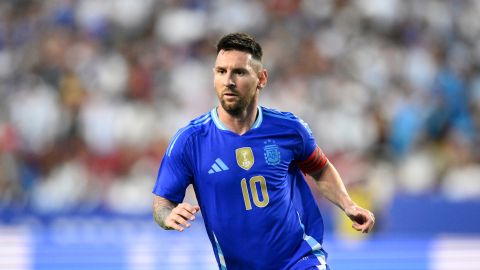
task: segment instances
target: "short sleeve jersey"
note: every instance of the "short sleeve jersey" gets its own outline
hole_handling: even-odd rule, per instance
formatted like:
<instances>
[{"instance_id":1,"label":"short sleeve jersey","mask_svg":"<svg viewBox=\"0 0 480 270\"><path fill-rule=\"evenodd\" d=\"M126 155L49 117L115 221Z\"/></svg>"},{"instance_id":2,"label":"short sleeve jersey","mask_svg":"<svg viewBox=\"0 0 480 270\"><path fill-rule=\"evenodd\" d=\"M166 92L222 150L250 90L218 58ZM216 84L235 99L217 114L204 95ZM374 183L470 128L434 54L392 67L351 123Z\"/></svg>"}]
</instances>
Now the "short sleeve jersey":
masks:
<instances>
[{"instance_id":1,"label":"short sleeve jersey","mask_svg":"<svg viewBox=\"0 0 480 270\"><path fill-rule=\"evenodd\" d=\"M177 203L183 202L187 186L192 184L200 206L207 233L210 240L220 269L292 269L299 268L303 261L312 258L325 265L326 252L322 249L323 231L322 217L298 164L308 159L318 147L307 124L292 114L263 107L259 107L257 118L251 129L241 136L230 131L221 123L215 109L193 120L172 138L161 164L153 193Z\"/></svg>"}]
</instances>

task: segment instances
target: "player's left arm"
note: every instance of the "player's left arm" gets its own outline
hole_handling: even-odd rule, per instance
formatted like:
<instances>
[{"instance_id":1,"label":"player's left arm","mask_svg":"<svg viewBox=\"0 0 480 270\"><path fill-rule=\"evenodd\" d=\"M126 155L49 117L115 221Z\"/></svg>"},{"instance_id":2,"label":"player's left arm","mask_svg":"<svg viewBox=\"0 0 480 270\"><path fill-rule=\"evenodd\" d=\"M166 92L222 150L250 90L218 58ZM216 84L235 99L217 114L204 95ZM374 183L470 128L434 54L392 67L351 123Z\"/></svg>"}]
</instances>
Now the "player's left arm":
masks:
<instances>
[{"instance_id":1,"label":"player's left arm","mask_svg":"<svg viewBox=\"0 0 480 270\"><path fill-rule=\"evenodd\" d=\"M333 165L328 160L318 146L308 159L300 163L299 165L303 172L307 173L312 176L322 195L330 201L342 209L353 222L352 226L355 230L367 233L373 228L375 221L373 213L357 205L350 197L340 175Z\"/></svg>"}]
</instances>

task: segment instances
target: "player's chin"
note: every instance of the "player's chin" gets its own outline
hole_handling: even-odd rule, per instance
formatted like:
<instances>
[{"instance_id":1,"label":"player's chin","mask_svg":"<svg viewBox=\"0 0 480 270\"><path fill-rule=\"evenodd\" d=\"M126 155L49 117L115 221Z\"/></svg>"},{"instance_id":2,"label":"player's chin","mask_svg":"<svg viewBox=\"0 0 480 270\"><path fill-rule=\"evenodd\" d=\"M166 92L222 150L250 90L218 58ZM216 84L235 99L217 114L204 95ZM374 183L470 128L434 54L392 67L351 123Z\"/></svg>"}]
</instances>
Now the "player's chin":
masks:
<instances>
[{"instance_id":1,"label":"player's chin","mask_svg":"<svg viewBox=\"0 0 480 270\"><path fill-rule=\"evenodd\" d=\"M231 114L235 115L242 111L242 107L238 101L232 101L222 100L221 104L224 110Z\"/></svg>"}]
</instances>

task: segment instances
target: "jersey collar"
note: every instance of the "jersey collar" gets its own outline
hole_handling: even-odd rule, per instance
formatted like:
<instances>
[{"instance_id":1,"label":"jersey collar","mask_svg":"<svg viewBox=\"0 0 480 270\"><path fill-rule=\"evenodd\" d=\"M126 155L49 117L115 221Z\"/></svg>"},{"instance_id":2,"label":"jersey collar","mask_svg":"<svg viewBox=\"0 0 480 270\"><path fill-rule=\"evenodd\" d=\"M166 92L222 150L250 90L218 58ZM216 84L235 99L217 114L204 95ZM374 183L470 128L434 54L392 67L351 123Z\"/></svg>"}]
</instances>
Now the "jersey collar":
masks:
<instances>
[{"instance_id":1,"label":"jersey collar","mask_svg":"<svg viewBox=\"0 0 480 270\"><path fill-rule=\"evenodd\" d=\"M217 112L216 107L211 110L211 116L216 126L221 130L230 130L224 126L224 125L220 120ZM260 106L258 106L258 114L257 118L252 126L252 129L259 128L263 120L263 116L262 107Z\"/></svg>"}]
</instances>

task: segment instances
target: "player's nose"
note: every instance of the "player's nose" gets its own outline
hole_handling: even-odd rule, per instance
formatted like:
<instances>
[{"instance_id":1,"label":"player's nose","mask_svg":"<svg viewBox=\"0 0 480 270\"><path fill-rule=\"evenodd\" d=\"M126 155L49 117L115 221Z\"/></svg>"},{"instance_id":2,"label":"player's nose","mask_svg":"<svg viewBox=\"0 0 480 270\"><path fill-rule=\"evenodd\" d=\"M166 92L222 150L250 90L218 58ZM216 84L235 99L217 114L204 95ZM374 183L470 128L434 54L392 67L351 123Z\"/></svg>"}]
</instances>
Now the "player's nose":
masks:
<instances>
[{"instance_id":1,"label":"player's nose","mask_svg":"<svg viewBox=\"0 0 480 270\"><path fill-rule=\"evenodd\" d=\"M224 86L230 89L235 88L236 85L231 75L230 74L226 76L225 77Z\"/></svg>"}]
</instances>

